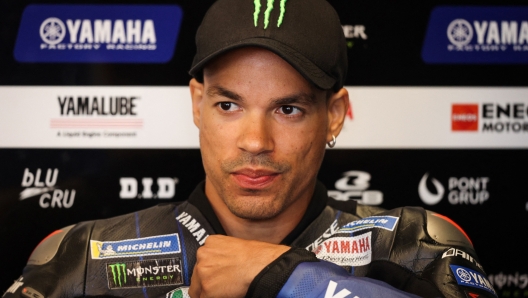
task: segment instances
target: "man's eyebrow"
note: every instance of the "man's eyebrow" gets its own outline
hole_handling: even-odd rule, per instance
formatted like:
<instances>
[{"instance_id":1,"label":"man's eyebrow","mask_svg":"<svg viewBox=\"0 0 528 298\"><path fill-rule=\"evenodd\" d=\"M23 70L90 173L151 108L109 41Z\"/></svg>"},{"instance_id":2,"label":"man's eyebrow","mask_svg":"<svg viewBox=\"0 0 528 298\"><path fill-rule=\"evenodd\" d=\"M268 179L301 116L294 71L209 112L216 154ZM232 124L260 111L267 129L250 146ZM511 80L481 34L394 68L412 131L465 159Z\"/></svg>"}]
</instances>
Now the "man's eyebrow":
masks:
<instances>
[{"instance_id":1,"label":"man's eyebrow","mask_svg":"<svg viewBox=\"0 0 528 298\"><path fill-rule=\"evenodd\" d=\"M228 98L232 100L239 101L243 101L243 97L238 94L223 87L219 86L211 86L206 90L207 95L212 97L215 96L220 96Z\"/></svg>"},{"instance_id":2,"label":"man's eyebrow","mask_svg":"<svg viewBox=\"0 0 528 298\"><path fill-rule=\"evenodd\" d=\"M301 92L299 93L279 98L273 100L274 105L286 105L298 103L297 104L313 105L317 103L317 99L314 93L307 93Z\"/></svg>"}]
</instances>

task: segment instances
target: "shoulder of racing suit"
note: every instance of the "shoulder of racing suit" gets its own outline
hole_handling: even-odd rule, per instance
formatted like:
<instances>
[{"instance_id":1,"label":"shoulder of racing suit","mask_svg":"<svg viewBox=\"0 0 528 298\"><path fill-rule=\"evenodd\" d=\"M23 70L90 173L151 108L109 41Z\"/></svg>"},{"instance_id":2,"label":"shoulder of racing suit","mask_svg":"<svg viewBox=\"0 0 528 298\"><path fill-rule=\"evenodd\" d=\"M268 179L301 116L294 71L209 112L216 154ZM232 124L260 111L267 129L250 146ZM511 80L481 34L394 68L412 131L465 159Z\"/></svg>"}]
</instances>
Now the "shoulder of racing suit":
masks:
<instances>
[{"instance_id":1,"label":"shoulder of racing suit","mask_svg":"<svg viewBox=\"0 0 528 298\"><path fill-rule=\"evenodd\" d=\"M19 297L46 298L51 297L132 297L148 295L154 297L166 293L179 285L184 285L188 272L185 267L190 266L194 254L185 255L185 250L194 251L200 246L190 230L201 231L195 219L189 228L184 227L175 219L182 207L186 212L179 213L191 214L198 219L195 208L182 204L163 204L133 213L102 220L87 221L55 231L47 237L36 247L23 271L22 275L4 294L4 298Z\"/></svg>"},{"instance_id":2,"label":"shoulder of racing suit","mask_svg":"<svg viewBox=\"0 0 528 298\"><path fill-rule=\"evenodd\" d=\"M21 277L7 290L3 297L30 297L41 298L53 296L59 297L60 294L69 293L73 296L77 296L82 293L82 287L83 279L81 279L85 274L85 266L86 264L84 256L87 250L87 244L94 222L83 222L56 231L52 233L39 243L31 255Z\"/></svg>"},{"instance_id":3,"label":"shoulder of racing suit","mask_svg":"<svg viewBox=\"0 0 528 298\"><path fill-rule=\"evenodd\" d=\"M263 270L252 283L247 298L271 288L274 293L266 297L302 297L297 293L303 293L304 297L334 297L334 293L340 297L364 297L382 295L379 288L369 283L372 279L381 281L403 291L424 297L497 297L477 257L470 240L461 228L447 217L431 212L419 207L407 207L385 210L380 208L357 205L355 214L346 213L329 206L315 222L321 225L316 234L303 240L303 234L294 245L300 248L294 248ZM395 292L390 296L402 295Z\"/></svg>"}]
</instances>

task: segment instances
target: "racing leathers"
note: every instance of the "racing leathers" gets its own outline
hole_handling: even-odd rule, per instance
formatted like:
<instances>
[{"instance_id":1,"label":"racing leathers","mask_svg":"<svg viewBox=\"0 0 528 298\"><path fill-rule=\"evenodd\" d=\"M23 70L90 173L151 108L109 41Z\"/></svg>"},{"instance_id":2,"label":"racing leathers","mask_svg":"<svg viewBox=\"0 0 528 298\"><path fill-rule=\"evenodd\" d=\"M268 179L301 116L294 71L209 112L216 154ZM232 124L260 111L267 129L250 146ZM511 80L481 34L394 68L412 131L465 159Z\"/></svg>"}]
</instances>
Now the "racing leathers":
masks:
<instances>
[{"instance_id":1,"label":"racing leathers","mask_svg":"<svg viewBox=\"0 0 528 298\"><path fill-rule=\"evenodd\" d=\"M445 217L417 207L406 207L389 210L361 205L353 201L342 202L329 199L325 188L319 181L307 210L300 222L282 242L292 248L263 269L254 279L249 287L246 297L417 297L497 297L482 268L469 239L457 225ZM82 222L55 232L42 241L33 252L21 276L4 294L5 298L18 297L48 298L62 297L186 297L196 259L196 251L211 234L226 234L204 193L204 183L200 183L186 202L162 204L137 212L108 219Z\"/></svg>"}]
</instances>

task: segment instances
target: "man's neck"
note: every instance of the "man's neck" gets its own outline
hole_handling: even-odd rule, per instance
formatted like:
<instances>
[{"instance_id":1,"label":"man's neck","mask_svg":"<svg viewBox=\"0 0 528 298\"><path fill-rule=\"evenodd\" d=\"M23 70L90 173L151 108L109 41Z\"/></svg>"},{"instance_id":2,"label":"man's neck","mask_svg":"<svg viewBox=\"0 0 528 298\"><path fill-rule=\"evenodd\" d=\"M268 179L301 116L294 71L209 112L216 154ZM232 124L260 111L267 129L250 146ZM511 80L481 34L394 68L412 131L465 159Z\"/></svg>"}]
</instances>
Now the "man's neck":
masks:
<instances>
[{"instance_id":1,"label":"man's neck","mask_svg":"<svg viewBox=\"0 0 528 298\"><path fill-rule=\"evenodd\" d=\"M256 240L271 243L278 244L298 225L306 211L311 199L313 192L307 194L296 201L276 216L270 219L260 220L253 220L241 218L233 214L228 208L210 183L206 179L205 193L212 207L227 235L248 240Z\"/></svg>"}]
</instances>

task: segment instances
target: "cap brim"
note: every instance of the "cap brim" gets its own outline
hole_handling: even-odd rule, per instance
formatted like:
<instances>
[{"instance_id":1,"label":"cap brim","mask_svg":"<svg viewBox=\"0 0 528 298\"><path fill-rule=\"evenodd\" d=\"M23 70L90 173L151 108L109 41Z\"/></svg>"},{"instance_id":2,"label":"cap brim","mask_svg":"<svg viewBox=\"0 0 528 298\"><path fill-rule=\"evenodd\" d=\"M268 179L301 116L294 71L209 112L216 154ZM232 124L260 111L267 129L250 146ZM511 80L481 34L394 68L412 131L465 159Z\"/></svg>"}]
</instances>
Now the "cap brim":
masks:
<instances>
[{"instance_id":1,"label":"cap brim","mask_svg":"<svg viewBox=\"0 0 528 298\"><path fill-rule=\"evenodd\" d=\"M264 48L273 52L282 58L295 68L298 72L310 82L324 90L333 88L337 81L330 76L329 76L316 65L297 51L282 43L272 39L264 37L255 37L251 38L245 39L222 48L206 56L192 66L189 72L195 78L202 70L207 63L225 52L235 49L250 46L255 46Z\"/></svg>"}]
</instances>

